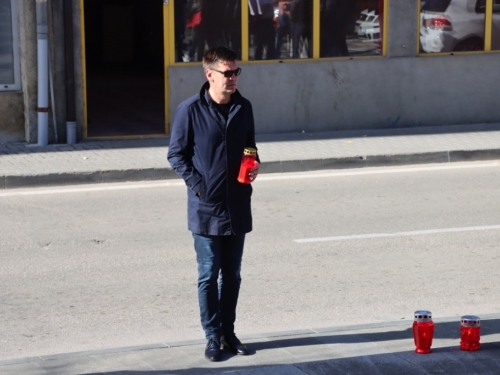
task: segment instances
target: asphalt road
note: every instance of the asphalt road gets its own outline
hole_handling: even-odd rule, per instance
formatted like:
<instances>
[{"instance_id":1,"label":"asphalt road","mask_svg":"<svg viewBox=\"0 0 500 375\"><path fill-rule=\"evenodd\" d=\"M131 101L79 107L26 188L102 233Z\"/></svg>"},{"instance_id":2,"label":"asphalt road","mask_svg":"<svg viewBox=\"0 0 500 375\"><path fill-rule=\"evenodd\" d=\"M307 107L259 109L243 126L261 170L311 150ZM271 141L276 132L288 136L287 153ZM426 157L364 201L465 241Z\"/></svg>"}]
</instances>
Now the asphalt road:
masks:
<instances>
[{"instance_id":1,"label":"asphalt road","mask_svg":"<svg viewBox=\"0 0 500 375\"><path fill-rule=\"evenodd\" d=\"M500 164L495 162L477 163L263 175L253 184L254 230L247 238L242 273L243 278L236 329L239 335L407 319L410 326L415 309L430 309L436 317L498 313L500 309L500 285L498 281L500 230ZM185 186L179 181L16 190L0 193L0 359L6 359L204 338L198 318L196 287L196 269L192 238L186 227Z\"/></svg>"}]
</instances>

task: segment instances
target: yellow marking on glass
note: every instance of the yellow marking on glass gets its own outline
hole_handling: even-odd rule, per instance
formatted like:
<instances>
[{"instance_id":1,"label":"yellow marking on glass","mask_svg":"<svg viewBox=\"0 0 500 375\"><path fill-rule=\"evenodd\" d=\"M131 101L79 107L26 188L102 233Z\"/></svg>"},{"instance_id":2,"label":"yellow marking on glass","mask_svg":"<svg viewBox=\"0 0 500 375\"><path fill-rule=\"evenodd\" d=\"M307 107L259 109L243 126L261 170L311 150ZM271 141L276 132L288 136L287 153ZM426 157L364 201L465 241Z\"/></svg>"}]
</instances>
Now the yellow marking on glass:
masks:
<instances>
[{"instance_id":1,"label":"yellow marking on glass","mask_svg":"<svg viewBox=\"0 0 500 375\"><path fill-rule=\"evenodd\" d=\"M248 0L242 0L241 5L241 38L242 36L241 44L242 48L241 49L241 55L242 53L241 60L243 62L249 62L249 19Z\"/></svg>"},{"instance_id":2,"label":"yellow marking on glass","mask_svg":"<svg viewBox=\"0 0 500 375\"><path fill-rule=\"evenodd\" d=\"M313 42L312 49L312 58L316 59L320 59L320 41L319 43L320 37L320 0L313 0L313 17L312 44Z\"/></svg>"},{"instance_id":3,"label":"yellow marking on glass","mask_svg":"<svg viewBox=\"0 0 500 375\"><path fill-rule=\"evenodd\" d=\"M388 23L389 15L389 0L384 0L383 9L384 18L383 21L383 28L382 33L383 31L382 40L382 56L387 56L388 46L388 27L389 21ZM420 0L419 0L419 4L420 4Z\"/></svg>"},{"instance_id":4,"label":"yellow marking on glass","mask_svg":"<svg viewBox=\"0 0 500 375\"><path fill-rule=\"evenodd\" d=\"M484 51L486 52L490 52L491 50L492 33L493 11L493 0L486 0L485 19L485 30L484 47Z\"/></svg>"},{"instance_id":5,"label":"yellow marking on glass","mask_svg":"<svg viewBox=\"0 0 500 375\"><path fill-rule=\"evenodd\" d=\"M174 13L173 8L175 4L173 0L171 5L164 3L163 7L164 41L164 100L165 122L165 134L170 134L170 112L169 99L170 95L169 84L169 78L168 74L169 70L169 66L175 64L175 50Z\"/></svg>"}]
</instances>

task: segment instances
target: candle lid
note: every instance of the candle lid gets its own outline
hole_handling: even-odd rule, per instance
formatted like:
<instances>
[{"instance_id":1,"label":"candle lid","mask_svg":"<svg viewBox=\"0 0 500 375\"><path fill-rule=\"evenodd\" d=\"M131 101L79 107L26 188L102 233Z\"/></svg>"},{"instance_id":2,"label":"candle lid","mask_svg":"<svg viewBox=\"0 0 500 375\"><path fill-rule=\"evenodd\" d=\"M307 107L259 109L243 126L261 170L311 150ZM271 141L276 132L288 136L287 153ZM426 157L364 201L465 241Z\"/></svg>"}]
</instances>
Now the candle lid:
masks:
<instances>
[{"instance_id":1,"label":"candle lid","mask_svg":"<svg viewBox=\"0 0 500 375\"><path fill-rule=\"evenodd\" d=\"M256 150L256 149L250 147L246 147L244 150L244 155L251 156L255 156L257 151Z\"/></svg>"},{"instance_id":2,"label":"candle lid","mask_svg":"<svg viewBox=\"0 0 500 375\"><path fill-rule=\"evenodd\" d=\"M476 316L471 315L461 316L461 324L468 327L473 327L480 326L480 318Z\"/></svg>"},{"instance_id":3,"label":"candle lid","mask_svg":"<svg viewBox=\"0 0 500 375\"><path fill-rule=\"evenodd\" d=\"M428 322L432 321L432 314L430 311L422 310L417 310L419 311L415 311L414 315L415 319L413 319L417 322Z\"/></svg>"}]
</instances>

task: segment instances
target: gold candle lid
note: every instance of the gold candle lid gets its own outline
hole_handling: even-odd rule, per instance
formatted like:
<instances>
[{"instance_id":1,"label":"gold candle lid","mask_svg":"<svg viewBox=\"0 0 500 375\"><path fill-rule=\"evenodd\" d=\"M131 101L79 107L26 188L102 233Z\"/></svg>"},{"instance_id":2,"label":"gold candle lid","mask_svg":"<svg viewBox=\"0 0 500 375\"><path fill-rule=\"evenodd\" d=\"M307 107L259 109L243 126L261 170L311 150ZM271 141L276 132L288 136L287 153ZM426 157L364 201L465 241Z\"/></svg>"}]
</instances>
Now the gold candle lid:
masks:
<instances>
[{"instance_id":1,"label":"gold candle lid","mask_svg":"<svg viewBox=\"0 0 500 375\"><path fill-rule=\"evenodd\" d=\"M256 156L257 151L256 150L256 149L250 147L246 147L244 150L244 155L249 156Z\"/></svg>"}]
</instances>

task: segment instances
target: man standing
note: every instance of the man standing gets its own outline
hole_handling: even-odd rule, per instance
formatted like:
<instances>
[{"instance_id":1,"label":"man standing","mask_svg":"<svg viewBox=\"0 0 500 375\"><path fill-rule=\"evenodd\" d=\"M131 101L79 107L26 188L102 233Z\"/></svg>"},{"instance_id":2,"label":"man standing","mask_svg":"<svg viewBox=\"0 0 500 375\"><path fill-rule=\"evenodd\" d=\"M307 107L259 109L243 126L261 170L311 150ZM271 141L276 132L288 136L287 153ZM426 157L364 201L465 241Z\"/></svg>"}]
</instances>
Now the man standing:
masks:
<instances>
[{"instance_id":1,"label":"man standing","mask_svg":"<svg viewBox=\"0 0 500 375\"><path fill-rule=\"evenodd\" d=\"M181 103L177 109L173 124L168 154L168 159L172 167L187 185L188 201L188 228L193 235L198 267L198 293L201 323L208 341L204 356L211 361L219 361L221 357L221 345L235 354L246 355L249 349L239 341L234 332L234 325L241 278L240 273L245 234L252 230L251 203L252 188L250 184L242 184L237 181L243 151L248 146L256 149L252 106L236 89L238 77L242 69L238 67L236 52L224 47L216 47L208 50L203 57L203 67L207 81L199 93ZM250 181L254 180L258 173L258 165L250 171Z\"/></svg>"}]
</instances>

